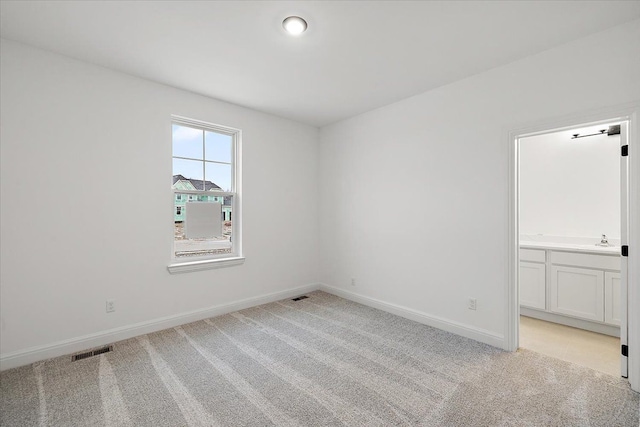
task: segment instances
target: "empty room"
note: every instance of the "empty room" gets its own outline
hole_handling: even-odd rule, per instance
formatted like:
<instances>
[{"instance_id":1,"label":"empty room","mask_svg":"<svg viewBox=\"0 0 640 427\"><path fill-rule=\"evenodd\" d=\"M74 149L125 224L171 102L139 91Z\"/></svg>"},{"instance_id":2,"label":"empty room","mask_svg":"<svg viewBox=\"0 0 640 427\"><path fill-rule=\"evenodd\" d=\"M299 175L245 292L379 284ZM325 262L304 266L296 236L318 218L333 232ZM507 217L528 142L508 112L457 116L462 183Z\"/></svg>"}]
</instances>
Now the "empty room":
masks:
<instances>
[{"instance_id":1,"label":"empty room","mask_svg":"<svg viewBox=\"0 0 640 427\"><path fill-rule=\"evenodd\" d=\"M636 426L640 425L640 153L640 1L4 1L0 3L0 426Z\"/></svg>"}]
</instances>

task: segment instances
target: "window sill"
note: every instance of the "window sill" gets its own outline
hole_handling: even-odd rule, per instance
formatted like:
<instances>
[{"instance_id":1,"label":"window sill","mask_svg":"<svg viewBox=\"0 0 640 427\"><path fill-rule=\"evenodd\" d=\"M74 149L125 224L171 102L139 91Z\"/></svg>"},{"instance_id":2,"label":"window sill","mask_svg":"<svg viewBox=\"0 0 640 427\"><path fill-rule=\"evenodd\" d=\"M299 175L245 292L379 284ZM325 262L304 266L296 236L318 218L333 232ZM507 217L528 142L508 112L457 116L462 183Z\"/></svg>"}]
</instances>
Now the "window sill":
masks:
<instances>
[{"instance_id":1,"label":"window sill","mask_svg":"<svg viewBox=\"0 0 640 427\"><path fill-rule=\"evenodd\" d=\"M244 264L245 257L231 257L229 258L215 259L187 262L177 263L171 264L167 267L170 274L176 274L204 270L227 267Z\"/></svg>"}]
</instances>

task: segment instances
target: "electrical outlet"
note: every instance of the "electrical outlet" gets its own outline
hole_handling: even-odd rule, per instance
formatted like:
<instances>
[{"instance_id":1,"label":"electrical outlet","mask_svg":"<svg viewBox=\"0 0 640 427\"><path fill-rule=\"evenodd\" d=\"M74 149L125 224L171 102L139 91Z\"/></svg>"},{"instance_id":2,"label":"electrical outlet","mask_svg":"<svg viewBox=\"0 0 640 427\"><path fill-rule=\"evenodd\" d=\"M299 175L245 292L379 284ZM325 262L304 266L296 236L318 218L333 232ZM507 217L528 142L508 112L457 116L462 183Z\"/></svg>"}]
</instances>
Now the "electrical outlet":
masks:
<instances>
[{"instance_id":1,"label":"electrical outlet","mask_svg":"<svg viewBox=\"0 0 640 427\"><path fill-rule=\"evenodd\" d=\"M351 278L351 286L355 286L354 287L356 286L356 280L355 278Z\"/></svg>"},{"instance_id":2,"label":"electrical outlet","mask_svg":"<svg viewBox=\"0 0 640 427\"><path fill-rule=\"evenodd\" d=\"M477 300L474 298L469 298L468 301L468 309L472 310L476 310L477 308Z\"/></svg>"},{"instance_id":3,"label":"electrical outlet","mask_svg":"<svg viewBox=\"0 0 640 427\"><path fill-rule=\"evenodd\" d=\"M107 300L106 303L106 312L109 313L114 312L115 310L115 300Z\"/></svg>"}]
</instances>

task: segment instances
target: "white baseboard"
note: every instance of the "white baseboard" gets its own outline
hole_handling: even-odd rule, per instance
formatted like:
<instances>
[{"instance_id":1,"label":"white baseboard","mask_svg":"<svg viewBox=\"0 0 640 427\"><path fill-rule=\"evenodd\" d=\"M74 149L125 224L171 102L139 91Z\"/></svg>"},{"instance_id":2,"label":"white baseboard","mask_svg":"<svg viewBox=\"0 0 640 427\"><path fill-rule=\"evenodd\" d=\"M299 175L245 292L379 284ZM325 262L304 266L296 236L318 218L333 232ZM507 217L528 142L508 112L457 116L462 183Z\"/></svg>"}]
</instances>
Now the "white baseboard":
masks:
<instances>
[{"instance_id":1,"label":"white baseboard","mask_svg":"<svg viewBox=\"0 0 640 427\"><path fill-rule=\"evenodd\" d=\"M504 348L504 336L485 330L445 319L402 306L386 302L339 288L324 284L320 284L320 290L324 291L349 300L415 321L433 327L500 348Z\"/></svg>"},{"instance_id":2,"label":"white baseboard","mask_svg":"<svg viewBox=\"0 0 640 427\"><path fill-rule=\"evenodd\" d=\"M300 295L320 289L329 293L421 323L494 346L502 348L504 337L500 335L484 330L437 317L412 309L361 295L335 287L324 284L312 284L303 286L202 309L165 317L53 343L11 353L0 355L0 370L5 370L56 357L74 353L138 336L252 307Z\"/></svg>"},{"instance_id":3,"label":"white baseboard","mask_svg":"<svg viewBox=\"0 0 640 427\"><path fill-rule=\"evenodd\" d=\"M319 289L319 284L307 285L259 296L170 316L87 335L15 352L0 355L0 370L10 369L47 359L74 353L88 349L113 343L119 341L173 327L272 302L301 295Z\"/></svg>"}]
</instances>

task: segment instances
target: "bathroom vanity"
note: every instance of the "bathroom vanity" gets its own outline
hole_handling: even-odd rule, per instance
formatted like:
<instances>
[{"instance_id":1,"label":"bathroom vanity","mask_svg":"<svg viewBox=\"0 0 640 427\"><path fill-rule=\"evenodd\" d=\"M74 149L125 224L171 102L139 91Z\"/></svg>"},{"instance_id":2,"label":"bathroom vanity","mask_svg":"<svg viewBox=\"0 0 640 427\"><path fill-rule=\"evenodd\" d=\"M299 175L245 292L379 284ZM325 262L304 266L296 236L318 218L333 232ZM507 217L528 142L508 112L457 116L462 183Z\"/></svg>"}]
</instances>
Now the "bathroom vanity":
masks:
<instances>
[{"instance_id":1,"label":"bathroom vanity","mask_svg":"<svg viewBox=\"0 0 640 427\"><path fill-rule=\"evenodd\" d=\"M526 240L520 239L520 298L521 314L532 317L619 337L621 295L620 268L620 244L607 247L596 246L593 242L566 239L562 241Z\"/></svg>"}]
</instances>

